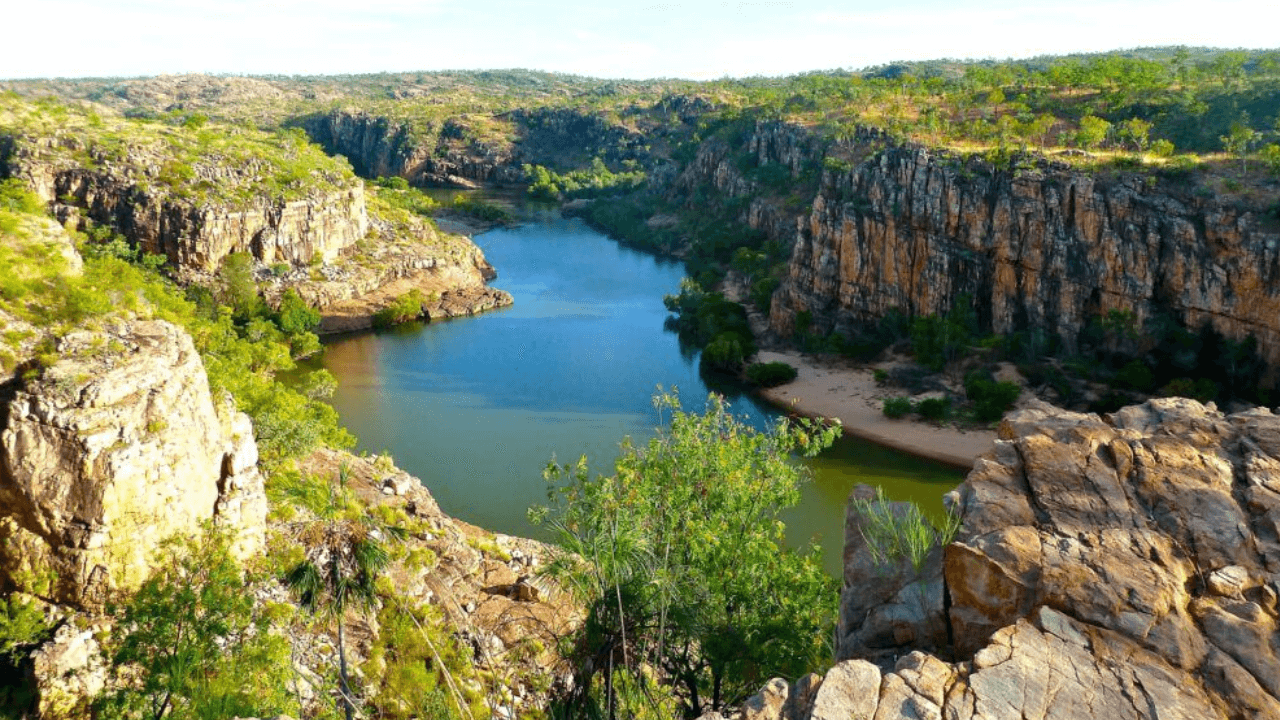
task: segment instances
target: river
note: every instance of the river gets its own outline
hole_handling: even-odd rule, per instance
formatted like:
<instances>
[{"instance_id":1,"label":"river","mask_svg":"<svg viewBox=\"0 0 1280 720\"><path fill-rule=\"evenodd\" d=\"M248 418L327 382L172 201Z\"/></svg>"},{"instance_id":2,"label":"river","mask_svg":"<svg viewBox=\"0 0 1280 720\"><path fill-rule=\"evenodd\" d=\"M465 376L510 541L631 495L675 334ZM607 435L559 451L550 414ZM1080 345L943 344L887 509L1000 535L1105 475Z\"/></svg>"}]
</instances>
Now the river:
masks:
<instances>
[{"instance_id":1,"label":"river","mask_svg":"<svg viewBox=\"0 0 1280 720\"><path fill-rule=\"evenodd\" d=\"M545 212L532 214L524 224L479 234L474 239L500 274L492 284L513 294L515 306L472 318L405 325L389 331L356 334L330 340L321 361L340 381L333 403L345 424L360 438L359 450L391 453L401 467L422 479L447 513L495 532L538 537L541 532L526 520L526 508L547 501L541 471L552 458L569 463L586 453L593 471L609 472L625 435L640 445L652 436L660 420L651 402L659 387L678 391L686 410L701 411L709 388L699 374L696 353L682 352L676 335L664 329L663 295L678 292L683 266L627 248L576 221ZM913 499L932 513L941 513L941 495L963 478L957 470L847 437L817 459L806 462L815 479L803 487L801 504L784 515L790 543L818 540L829 572L839 573L845 500L854 483L880 484L893 499ZM769 425L779 413L737 388L720 385L736 413L758 429Z\"/></svg>"}]
</instances>

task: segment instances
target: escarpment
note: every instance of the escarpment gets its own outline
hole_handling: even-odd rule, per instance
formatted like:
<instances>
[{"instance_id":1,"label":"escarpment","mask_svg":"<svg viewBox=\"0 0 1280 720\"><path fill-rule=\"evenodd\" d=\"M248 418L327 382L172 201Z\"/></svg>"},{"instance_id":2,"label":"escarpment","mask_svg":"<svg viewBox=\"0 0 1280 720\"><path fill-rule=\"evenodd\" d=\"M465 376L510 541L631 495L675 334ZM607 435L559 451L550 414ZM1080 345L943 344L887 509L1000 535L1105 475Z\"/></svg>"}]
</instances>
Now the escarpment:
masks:
<instances>
[{"instance_id":1,"label":"escarpment","mask_svg":"<svg viewBox=\"0 0 1280 720\"><path fill-rule=\"evenodd\" d=\"M101 330L74 331L56 341L57 362L36 379L11 379L2 388L0 415L0 587L29 593L63 604L90 608L104 601L112 590L134 588L148 576L156 549L171 535L197 533L210 520L232 529L237 551L247 556L262 546L266 506L250 418L235 411L229 399L212 398L201 360L186 332L164 321L112 321Z\"/></svg>"},{"instance_id":2,"label":"escarpment","mask_svg":"<svg viewBox=\"0 0 1280 720\"><path fill-rule=\"evenodd\" d=\"M871 563L861 515L851 506L846 532L844 584L836 649L838 663L822 677L810 676L793 684L776 679L745 707L746 718L984 718L1280 718L1280 607L1277 602L1280 562L1280 417L1263 408L1227 415L1188 399L1164 399L1126 408L1104 419L1043 406L1016 412L1002 424L997 444L949 499L963 523L956 540L915 566L905 560L887 567Z\"/></svg>"},{"instance_id":3,"label":"escarpment","mask_svg":"<svg viewBox=\"0 0 1280 720\"><path fill-rule=\"evenodd\" d=\"M240 127L175 127L97 114L88 109L66 110L56 120L33 105L7 100L0 108L6 127L0 138L0 175L21 179L64 223L85 220L114 229L144 251L165 256L179 272L214 272L229 253L246 251L263 263L303 264L330 261L366 235L368 224L363 185L346 166L295 136L263 133Z\"/></svg>"},{"instance_id":4,"label":"escarpment","mask_svg":"<svg viewBox=\"0 0 1280 720\"><path fill-rule=\"evenodd\" d=\"M366 177L402 177L417 185L469 188L484 186L519 186L525 182L524 163L568 168L589 164L596 156L610 163L645 159L649 152L644 134L593 113L566 108L519 108L482 120L466 115L427 120L398 119L358 109L340 109L308 119L305 124L310 135L329 152L347 156L358 173Z\"/></svg>"},{"instance_id":5,"label":"escarpment","mask_svg":"<svg viewBox=\"0 0 1280 720\"><path fill-rule=\"evenodd\" d=\"M808 313L817 332L856 331L896 308L910 315L944 314L960 296L970 296L983 329L996 333L1035 330L1056 338L1071 352L1090 321L1113 310L1132 312L1139 326L1160 315L1194 331L1206 325L1233 341L1255 335L1261 355L1274 367L1280 360L1280 232L1264 218L1263 208L1224 200L1152 175L1090 174L1045 161L1030 169L1004 170L977 159L962 161L946 153L909 146L890 146L847 170L827 169L807 217L798 230L788 273L772 304L771 328L789 334L799 313Z\"/></svg>"}]
</instances>

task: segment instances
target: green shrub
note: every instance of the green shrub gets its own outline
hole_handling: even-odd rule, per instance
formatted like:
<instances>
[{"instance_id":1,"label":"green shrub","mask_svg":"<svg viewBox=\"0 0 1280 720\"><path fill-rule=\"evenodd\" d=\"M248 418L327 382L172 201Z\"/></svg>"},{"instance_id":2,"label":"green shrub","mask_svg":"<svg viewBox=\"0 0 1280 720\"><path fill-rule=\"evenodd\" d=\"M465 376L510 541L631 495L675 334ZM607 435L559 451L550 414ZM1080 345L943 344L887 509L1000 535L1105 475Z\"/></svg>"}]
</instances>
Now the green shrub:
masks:
<instances>
[{"instance_id":1,"label":"green shrub","mask_svg":"<svg viewBox=\"0 0 1280 720\"><path fill-rule=\"evenodd\" d=\"M966 377L964 385L967 397L973 404L975 417L981 422L990 422L1000 419L1016 401L1021 393L1021 388L1014 382L997 382L992 378L975 371Z\"/></svg>"},{"instance_id":2,"label":"green shrub","mask_svg":"<svg viewBox=\"0 0 1280 720\"><path fill-rule=\"evenodd\" d=\"M940 526L936 526L924 514L915 503L906 503L905 509L900 510L884 496L882 489L877 488L875 497L871 499L856 499L852 501L850 509L862 517L861 532L875 563L885 565L907 560L918 573L932 548L945 546L953 540L961 525L960 517L948 512Z\"/></svg>"},{"instance_id":3,"label":"green shrub","mask_svg":"<svg viewBox=\"0 0 1280 720\"><path fill-rule=\"evenodd\" d=\"M1160 395L1167 397L1184 397L1194 399L1203 403L1208 402L1215 399L1219 393L1219 387L1213 380L1206 378L1194 379L1183 377L1171 381L1159 390Z\"/></svg>"},{"instance_id":4,"label":"green shrub","mask_svg":"<svg viewBox=\"0 0 1280 720\"><path fill-rule=\"evenodd\" d=\"M896 419L901 418L914 411L914 406L910 398L906 397L886 398L883 402L882 410L884 415L890 418Z\"/></svg>"},{"instance_id":5,"label":"green shrub","mask_svg":"<svg viewBox=\"0 0 1280 720\"><path fill-rule=\"evenodd\" d=\"M738 334L733 332L726 332L718 335L704 348L700 360L700 367L709 370L727 373L735 373L740 369L746 358L742 337Z\"/></svg>"},{"instance_id":6,"label":"green shrub","mask_svg":"<svg viewBox=\"0 0 1280 720\"><path fill-rule=\"evenodd\" d=\"M1115 383L1119 388L1131 389L1140 392L1148 392L1154 387L1155 379L1153 372L1142 361L1134 360L1125 365L1116 375Z\"/></svg>"},{"instance_id":7,"label":"green shrub","mask_svg":"<svg viewBox=\"0 0 1280 720\"><path fill-rule=\"evenodd\" d=\"M419 318L422 314L427 299L420 289L416 288L400 296L389 306L378 311L373 317L373 323L375 328L386 328L390 326Z\"/></svg>"},{"instance_id":8,"label":"green shrub","mask_svg":"<svg viewBox=\"0 0 1280 720\"><path fill-rule=\"evenodd\" d=\"M939 398L929 398L920 402L917 409L920 415L928 420L939 421L944 420L950 415L951 407L951 401L949 397L943 397Z\"/></svg>"},{"instance_id":9,"label":"green shrub","mask_svg":"<svg viewBox=\"0 0 1280 720\"><path fill-rule=\"evenodd\" d=\"M784 362L771 362L769 363L754 363L746 368L746 377L754 384L764 387L773 387L793 381L799 373L795 368Z\"/></svg>"}]
</instances>

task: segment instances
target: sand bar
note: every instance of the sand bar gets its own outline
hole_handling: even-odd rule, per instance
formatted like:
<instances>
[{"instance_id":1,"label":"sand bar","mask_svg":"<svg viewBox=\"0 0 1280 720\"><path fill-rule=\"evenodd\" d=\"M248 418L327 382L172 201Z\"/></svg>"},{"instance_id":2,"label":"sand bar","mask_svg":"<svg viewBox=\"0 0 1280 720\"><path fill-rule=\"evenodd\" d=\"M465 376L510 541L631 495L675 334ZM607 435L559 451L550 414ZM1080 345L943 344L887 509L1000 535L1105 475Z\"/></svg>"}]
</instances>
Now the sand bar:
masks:
<instances>
[{"instance_id":1,"label":"sand bar","mask_svg":"<svg viewBox=\"0 0 1280 720\"><path fill-rule=\"evenodd\" d=\"M761 351L755 359L759 362L787 362L798 370L798 378L791 383L761 391L761 396L773 403L803 415L840 418L846 433L901 451L966 469L971 468L976 458L990 450L996 435L994 430L964 429L908 420L896 420L885 417L882 411L882 399L902 393L879 387L875 382L872 371L839 361L823 362L792 351Z\"/></svg>"}]
</instances>

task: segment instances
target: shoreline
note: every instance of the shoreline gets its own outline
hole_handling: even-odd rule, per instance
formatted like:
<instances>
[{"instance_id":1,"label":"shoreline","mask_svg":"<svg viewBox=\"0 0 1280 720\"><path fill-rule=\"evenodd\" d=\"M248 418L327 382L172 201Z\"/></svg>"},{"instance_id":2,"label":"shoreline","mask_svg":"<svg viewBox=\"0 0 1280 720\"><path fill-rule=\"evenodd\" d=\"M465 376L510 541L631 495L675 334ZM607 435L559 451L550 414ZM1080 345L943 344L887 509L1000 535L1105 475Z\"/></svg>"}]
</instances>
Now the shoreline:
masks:
<instances>
[{"instance_id":1,"label":"shoreline","mask_svg":"<svg viewBox=\"0 0 1280 720\"><path fill-rule=\"evenodd\" d=\"M965 470L971 470L977 458L991 450L996 437L995 429L964 429L888 418L883 415L881 403L890 394L875 384L872 371L836 362L828 363L815 360L795 351L761 351L757 354L756 362L784 362L796 368L799 374L794 381L780 386L755 390L757 396L779 408L809 417L840 418L844 433L902 452Z\"/></svg>"}]
</instances>

